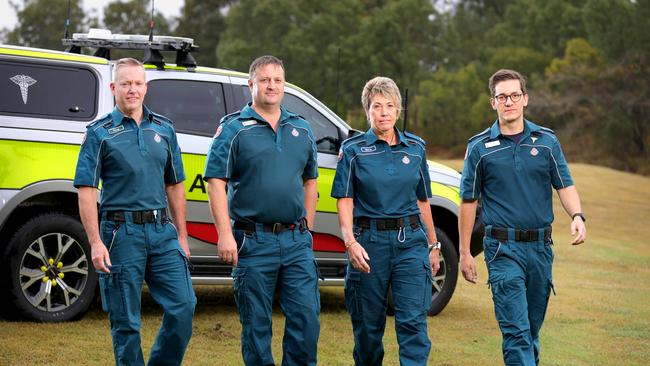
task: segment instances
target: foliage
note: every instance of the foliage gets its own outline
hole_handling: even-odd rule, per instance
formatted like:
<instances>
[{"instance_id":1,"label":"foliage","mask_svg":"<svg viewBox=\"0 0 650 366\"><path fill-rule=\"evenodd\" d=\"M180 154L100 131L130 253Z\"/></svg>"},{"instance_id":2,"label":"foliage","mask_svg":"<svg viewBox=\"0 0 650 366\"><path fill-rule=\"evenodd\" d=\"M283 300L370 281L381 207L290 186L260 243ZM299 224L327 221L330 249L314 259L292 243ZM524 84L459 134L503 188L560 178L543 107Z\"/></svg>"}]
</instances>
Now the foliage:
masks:
<instances>
[{"instance_id":1,"label":"foliage","mask_svg":"<svg viewBox=\"0 0 650 366\"><path fill-rule=\"evenodd\" d=\"M65 33L65 23L68 13L68 0L23 0L22 4L18 2L9 2L17 13L18 24L15 28L8 32L6 36L6 41L10 44L60 50L63 48L61 41ZM70 3L70 34L80 31L85 28L86 22L89 20L84 19L84 13L82 9L80 0L72 0Z\"/></svg>"},{"instance_id":2,"label":"foliage","mask_svg":"<svg viewBox=\"0 0 650 366\"><path fill-rule=\"evenodd\" d=\"M178 25L173 32L178 36L191 37L200 48L200 52L194 55L200 65L215 67L219 65L219 61L217 58L216 49L222 34L225 29L225 18L221 11L233 1L225 0L185 0L181 15L177 20Z\"/></svg>"}]
</instances>

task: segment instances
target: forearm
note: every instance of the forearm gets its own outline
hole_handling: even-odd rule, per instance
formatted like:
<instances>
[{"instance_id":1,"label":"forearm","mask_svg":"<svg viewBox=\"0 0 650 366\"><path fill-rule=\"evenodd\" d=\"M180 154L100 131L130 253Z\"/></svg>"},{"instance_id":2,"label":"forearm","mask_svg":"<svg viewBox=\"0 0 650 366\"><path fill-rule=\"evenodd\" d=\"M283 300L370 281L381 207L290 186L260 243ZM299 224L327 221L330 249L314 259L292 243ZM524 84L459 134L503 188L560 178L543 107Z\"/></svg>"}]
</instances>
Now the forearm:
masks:
<instances>
[{"instance_id":1,"label":"forearm","mask_svg":"<svg viewBox=\"0 0 650 366\"><path fill-rule=\"evenodd\" d=\"M186 219L186 200L183 182L166 186L166 191L168 199L171 216L180 238L187 238Z\"/></svg>"},{"instance_id":2,"label":"forearm","mask_svg":"<svg viewBox=\"0 0 650 366\"><path fill-rule=\"evenodd\" d=\"M219 237L220 238L233 237L228 207L228 203L226 187L227 181L220 179L214 178L208 180L208 194L210 209Z\"/></svg>"},{"instance_id":3,"label":"forearm","mask_svg":"<svg viewBox=\"0 0 650 366\"><path fill-rule=\"evenodd\" d=\"M308 225L310 230L313 229L318 197L317 184L317 179L309 179L304 181L303 185L304 191L304 205L306 213L306 217Z\"/></svg>"},{"instance_id":4,"label":"forearm","mask_svg":"<svg viewBox=\"0 0 650 366\"><path fill-rule=\"evenodd\" d=\"M475 222L476 212L478 204L478 200L468 201L470 200L463 200L460 205L459 225L460 249L460 255L471 254L470 245L472 230Z\"/></svg>"},{"instance_id":5,"label":"forearm","mask_svg":"<svg viewBox=\"0 0 650 366\"><path fill-rule=\"evenodd\" d=\"M99 225L97 203L97 188L93 187L80 187L78 193L79 210L82 223L90 244L94 245L101 242L101 238L99 234Z\"/></svg>"},{"instance_id":6,"label":"forearm","mask_svg":"<svg viewBox=\"0 0 650 366\"><path fill-rule=\"evenodd\" d=\"M432 217L431 209L428 200L418 200L417 202L421 215L424 224L427 229L427 233L428 243L431 244L438 242Z\"/></svg>"},{"instance_id":7,"label":"forearm","mask_svg":"<svg viewBox=\"0 0 650 366\"><path fill-rule=\"evenodd\" d=\"M579 196L576 187L573 185L568 187L562 188L557 190L558 195L562 205L567 213L571 216L576 213L582 212L581 204Z\"/></svg>"},{"instance_id":8,"label":"forearm","mask_svg":"<svg viewBox=\"0 0 650 366\"><path fill-rule=\"evenodd\" d=\"M339 221L339 223L343 237L344 242L347 243L355 240L353 229L353 212L354 204L352 198L339 198L337 201L337 206Z\"/></svg>"}]
</instances>

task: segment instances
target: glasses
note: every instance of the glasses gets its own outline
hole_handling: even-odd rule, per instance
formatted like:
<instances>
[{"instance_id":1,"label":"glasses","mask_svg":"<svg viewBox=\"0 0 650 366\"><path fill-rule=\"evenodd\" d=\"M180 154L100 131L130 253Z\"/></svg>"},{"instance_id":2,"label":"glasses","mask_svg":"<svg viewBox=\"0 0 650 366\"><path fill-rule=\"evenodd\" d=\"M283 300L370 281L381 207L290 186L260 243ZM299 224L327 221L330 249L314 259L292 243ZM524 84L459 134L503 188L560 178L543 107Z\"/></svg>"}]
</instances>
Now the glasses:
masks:
<instances>
[{"instance_id":1,"label":"glasses","mask_svg":"<svg viewBox=\"0 0 650 366\"><path fill-rule=\"evenodd\" d=\"M498 95L493 98L494 99L500 104L502 104L506 103L507 99L510 98L510 100L514 103L518 102L522 97L525 94L521 93L512 93L514 94L506 95L502 94Z\"/></svg>"}]
</instances>

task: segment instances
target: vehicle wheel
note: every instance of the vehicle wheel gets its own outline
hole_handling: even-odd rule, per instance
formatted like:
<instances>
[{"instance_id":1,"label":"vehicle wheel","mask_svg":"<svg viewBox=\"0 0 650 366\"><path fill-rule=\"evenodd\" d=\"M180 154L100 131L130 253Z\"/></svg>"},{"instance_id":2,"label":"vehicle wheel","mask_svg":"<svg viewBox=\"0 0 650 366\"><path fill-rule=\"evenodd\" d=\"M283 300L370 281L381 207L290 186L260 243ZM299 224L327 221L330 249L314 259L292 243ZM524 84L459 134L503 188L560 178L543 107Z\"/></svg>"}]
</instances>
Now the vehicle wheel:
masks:
<instances>
[{"instance_id":1,"label":"vehicle wheel","mask_svg":"<svg viewBox=\"0 0 650 366\"><path fill-rule=\"evenodd\" d=\"M445 233L441 229L436 228L437 237L441 244L440 269L433 278L432 301L428 314L432 316L436 315L444 309L450 300L455 290L458 277L458 255L453 243ZM387 315L394 315L394 304L392 296L392 290L388 290L388 298Z\"/></svg>"},{"instance_id":2,"label":"vehicle wheel","mask_svg":"<svg viewBox=\"0 0 650 366\"><path fill-rule=\"evenodd\" d=\"M24 319L46 322L55 322L79 319L87 312L94 298L97 281L97 276L92 266L90 248L82 225L79 220L61 213L49 213L35 217L23 225L14 235L8 245L8 260L9 266L8 283L10 299L9 305L13 307L13 313Z\"/></svg>"}]
</instances>

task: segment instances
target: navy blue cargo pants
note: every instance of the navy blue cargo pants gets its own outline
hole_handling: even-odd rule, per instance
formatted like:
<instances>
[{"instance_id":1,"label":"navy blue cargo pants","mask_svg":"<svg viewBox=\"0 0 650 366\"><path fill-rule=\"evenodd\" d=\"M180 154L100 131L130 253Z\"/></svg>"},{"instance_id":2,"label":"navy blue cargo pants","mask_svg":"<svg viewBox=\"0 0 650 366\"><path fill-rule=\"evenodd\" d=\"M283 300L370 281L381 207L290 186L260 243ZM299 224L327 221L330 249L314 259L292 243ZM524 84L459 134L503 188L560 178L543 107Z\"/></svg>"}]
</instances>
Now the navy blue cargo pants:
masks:
<instances>
[{"instance_id":1,"label":"navy blue cargo pants","mask_svg":"<svg viewBox=\"0 0 650 366\"><path fill-rule=\"evenodd\" d=\"M514 229L508 229L508 240L498 240L489 236L484 237L484 253L489 275L488 282L492 292L496 318L503 336L502 348L505 365L538 365L540 352L539 335L544 319L551 290L553 289L552 276L553 251L551 239L534 241L514 241ZM539 229L539 237L543 238L544 229ZM491 232L489 225L485 233Z\"/></svg>"},{"instance_id":2,"label":"navy blue cargo pants","mask_svg":"<svg viewBox=\"0 0 650 366\"><path fill-rule=\"evenodd\" d=\"M345 302L352 321L355 344L353 354L355 365L381 365L384 357L383 337L385 329L388 288L392 288L392 292L395 309L395 323L401 365L426 365L431 346L427 331L427 312L431 305L432 287L432 277L428 254L427 236L421 226L416 228L407 227L397 230L376 230L375 221L370 220L370 228L362 230L355 226L354 230L358 241L369 254L370 274L361 273L349 263L345 283Z\"/></svg>"},{"instance_id":3,"label":"navy blue cargo pants","mask_svg":"<svg viewBox=\"0 0 650 366\"><path fill-rule=\"evenodd\" d=\"M163 310L164 314L159 332L150 354L148 365L180 365L192 333L192 322L196 301L188 268L188 260L177 239L177 232L172 222L160 222L159 218L156 223L134 224L130 212L125 212L125 223L106 220L104 215L100 227L101 239L108 248L111 261L110 273L99 272L99 281L103 307L109 314L114 354L116 365L145 365L141 347L140 329L141 323L140 314L142 285L145 280L151 295Z\"/></svg>"},{"instance_id":4,"label":"navy blue cargo pants","mask_svg":"<svg viewBox=\"0 0 650 366\"><path fill-rule=\"evenodd\" d=\"M241 340L243 357L245 364L258 366L275 365L271 350L272 328L272 308L274 295L276 290L282 311L286 318L283 342L283 352L282 365L317 365L317 346L320 329L320 297L318 285L318 270L312 250L312 235L307 229L296 224L294 228L278 233L264 231L262 224L256 224L256 231L232 230L238 246L239 256L237 267L233 268L234 292L242 326Z\"/></svg>"}]
</instances>

